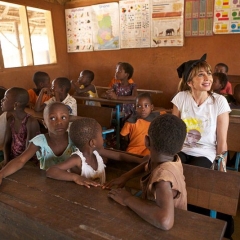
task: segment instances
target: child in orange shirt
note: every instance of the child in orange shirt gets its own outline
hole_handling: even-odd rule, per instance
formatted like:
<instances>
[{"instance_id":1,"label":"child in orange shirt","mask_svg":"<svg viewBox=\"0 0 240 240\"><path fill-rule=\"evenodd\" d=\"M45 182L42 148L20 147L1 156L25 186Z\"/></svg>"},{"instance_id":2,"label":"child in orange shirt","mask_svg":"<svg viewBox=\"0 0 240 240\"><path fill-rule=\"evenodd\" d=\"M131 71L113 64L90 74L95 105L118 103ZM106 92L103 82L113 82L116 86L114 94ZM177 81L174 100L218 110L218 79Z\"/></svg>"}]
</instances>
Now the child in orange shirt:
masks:
<instances>
[{"instance_id":1,"label":"child in orange shirt","mask_svg":"<svg viewBox=\"0 0 240 240\"><path fill-rule=\"evenodd\" d=\"M149 93L140 93L136 99L136 112L128 119L126 121L120 133L122 137L122 145L121 143L122 150L126 150L126 151L131 153L145 156L150 154L149 150L145 145L145 140L144 142L145 137L147 134L150 124L155 117L160 115L160 113L158 112L152 112L154 107L152 103L152 101L151 97ZM126 147L127 144L127 149Z\"/></svg>"}]
</instances>

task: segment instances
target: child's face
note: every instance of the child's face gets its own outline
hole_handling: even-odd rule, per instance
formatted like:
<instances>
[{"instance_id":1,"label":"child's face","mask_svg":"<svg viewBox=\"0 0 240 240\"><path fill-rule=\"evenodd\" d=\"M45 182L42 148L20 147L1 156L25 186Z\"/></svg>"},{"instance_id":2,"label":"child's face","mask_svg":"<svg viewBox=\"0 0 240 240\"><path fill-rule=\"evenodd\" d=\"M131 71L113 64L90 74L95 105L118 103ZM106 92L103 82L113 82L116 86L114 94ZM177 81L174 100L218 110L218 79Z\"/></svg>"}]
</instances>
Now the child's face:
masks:
<instances>
[{"instance_id":1,"label":"child's face","mask_svg":"<svg viewBox=\"0 0 240 240\"><path fill-rule=\"evenodd\" d=\"M79 85L83 85L86 86L90 85L91 82L88 76L82 72L81 72L77 81Z\"/></svg>"},{"instance_id":2,"label":"child's face","mask_svg":"<svg viewBox=\"0 0 240 240\"><path fill-rule=\"evenodd\" d=\"M41 90L43 88L51 88L51 86L50 79L46 79L40 83L40 86Z\"/></svg>"},{"instance_id":3,"label":"child's face","mask_svg":"<svg viewBox=\"0 0 240 240\"><path fill-rule=\"evenodd\" d=\"M51 133L55 135L63 135L67 131L69 123L69 113L68 109L64 106L59 105L55 105L55 106L50 107L48 111L44 112L44 123L47 128L49 133Z\"/></svg>"},{"instance_id":4,"label":"child's face","mask_svg":"<svg viewBox=\"0 0 240 240\"><path fill-rule=\"evenodd\" d=\"M140 98L136 100L136 109L137 115L144 119L147 118L152 111L153 109L153 105L148 98Z\"/></svg>"},{"instance_id":5,"label":"child's face","mask_svg":"<svg viewBox=\"0 0 240 240\"><path fill-rule=\"evenodd\" d=\"M7 90L5 93L4 97L1 101L1 105L2 111L12 111L14 109L14 105L16 101L15 102L15 97L13 93L11 93L11 90Z\"/></svg>"},{"instance_id":6,"label":"child's face","mask_svg":"<svg viewBox=\"0 0 240 240\"><path fill-rule=\"evenodd\" d=\"M102 134L102 128L100 124L98 124L97 130L97 134L95 140L95 145L97 150L99 150L103 148L103 142L104 144Z\"/></svg>"},{"instance_id":7,"label":"child's face","mask_svg":"<svg viewBox=\"0 0 240 240\"><path fill-rule=\"evenodd\" d=\"M215 66L214 72L219 72L227 74L226 69L224 66Z\"/></svg>"},{"instance_id":8,"label":"child's face","mask_svg":"<svg viewBox=\"0 0 240 240\"><path fill-rule=\"evenodd\" d=\"M63 90L59 85L57 80L55 80L57 79L53 80L51 90L52 90L54 95L57 93L62 93L63 91Z\"/></svg>"},{"instance_id":9,"label":"child's face","mask_svg":"<svg viewBox=\"0 0 240 240\"><path fill-rule=\"evenodd\" d=\"M115 78L115 79L119 80L123 80L128 79L129 74L124 71L126 70L123 69L121 65L118 65L116 69Z\"/></svg>"},{"instance_id":10,"label":"child's face","mask_svg":"<svg viewBox=\"0 0 240 240\"><path fill-rule=\"evenodd\" d=\"M213 82L212 87L213 91L220 91L222 88L222 84L220 82L218 77L217 76L213 76Z\"/></svg>"}]
</instances>

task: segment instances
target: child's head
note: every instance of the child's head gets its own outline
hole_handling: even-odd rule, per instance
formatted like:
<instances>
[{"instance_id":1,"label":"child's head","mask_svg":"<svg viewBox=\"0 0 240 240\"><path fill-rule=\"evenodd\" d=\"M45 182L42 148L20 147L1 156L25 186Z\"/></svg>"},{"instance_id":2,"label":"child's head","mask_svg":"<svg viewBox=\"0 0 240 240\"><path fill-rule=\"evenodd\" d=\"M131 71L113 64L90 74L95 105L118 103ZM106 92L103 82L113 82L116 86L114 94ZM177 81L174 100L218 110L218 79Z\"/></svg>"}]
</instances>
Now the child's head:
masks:
<instances>
[{"instance_id":1,"label":"child's head","mask_svg":"<svg viewBox=\"0 0 240 240\"><path fill-rule=\"evenodd\" d=\"M54 79L52 83L52 88L55 94L55 92L58 92L63 93L67 95L69 92L71 88L71 83L69 79L64 77L59 77L55 79Z\"/></svg>"},{"instance_id":2,"label":"child's head","mask_svg":"<svg viewBox=\"0 0 240 240\"><path fill-rule=\"evenodd\" d=\"M49 133L52 133L56 135L62 135L67 131L69 123L69 111L68 107L64 104L60 102L53 102L45 106L43 113L45 127L47 128Z\"/></svg>"},{"instance_id":3,"label":"child's head","mask_svg":"<svg viewBox=\"0 0 240 240\"><path fill-rule=\"evenodd\" d=\"M214 72L219 72L227 74L229 69L228 70L228 66L226 64L222 63L218 63L218 65L217 63L214 69Z\"/></svg>"},{"instance_id":4,"label":"child's head","mask_svg":"<svg viewBox=\"0 0 240 240\"><path fill-rule=\"evenodd\" d=\"M50 82L50 78L48 74L45 72L37 71L39 72L35 72L33 76L33 81L35 84L38 90L39 89L46 88L50 88L51 84Z\"/></svg>"},{"instance_id":5,"label":"child's head","mask_svg":"<svg viewBox=\"0 0 240 240\"><path fill-rule=\"evenodd\" d=\"M116 72L115 74L115 78L118 80L127 80L131 78L132 78L132 77L134 70L132 66L128 63L124 62L120 62L117 66Z\"/></svg>"},{"instance_id":6,"label":"child's head","mask_svg":"<svg viewBox=\"0 0 240 240\"><path fill-rule=\"evenodd\" d=\"M171 156L176 154L181 151L186 135L186 126L184 122L179 118L174 115L170 114L166 114L156 117L151 123L148 132L149 140L146 139L146 142L148 142L150 152L154 151L158 153L169 155Z\"/></svg>"},{"instance_id":7,"label":"child's head","mask_svg":"<svg viewBox=\"0 0 240 240\"><path fill-rule=\"evenodd\" d=\"M234 87L234 91L233 96L236 102L236 103L240 104L240 84L238 84Z\"/></svg>"},{"instance_id":8,"label":"child's head","mask_svg":"<svg viewBox=\"0 0 240 240\"><path fill-rule=\"evenodd\" d=\"M4 97L1 102L2 102L2 110L5 111L11 111L19 109L24 109L27 105L29 101L29 95L27 91L27 90L18 87L14 87L9 89L5 92L5 93Z\"/></svg>"},{"instance_id":9,"label":"child's head","mask_svg":"<svg viewBox=\"0 0 240 240\"><path fill-rule=\"evenodd\" d=\"M92 71L88 70L85 70L81 71L78 79L78 83L81 85L87 86L91 84L91 83L94 79L94 73Z\"/></svg>"},{"instance_id":10,"label":"child's head","mask_svg":"<svg viewBox=\"0 0 240 240\"><path fill-rule=\"evenodd\" d=\"M227 75L224 73L220 72L216 72L214 73L213 74L213 81L212 88L214 92L220 92L220 90L224 89L226 87L228 80Z\"/></svg>"},{"instance_id":11,"label":"child's head","mask_svg":"<svg viewBox=\"0 0 240 240\"><path fill-rule=\"evenodd\" d=\"M69 135L72 141L77 148L81 151L84 147L88 147L89 146L97 150L102 148L103 146L102 129L100 125L95 119L83 117L73 122L70 127Z\"/></svg>"},{"instance_id":12,"label":"child's head","mask_svg":"<svg viewBox=\"0 0 240 240\"><path fill-rule=\"evenodd\" d=\"M152 103L152 100L150 94L145 92L138 95L136 99L136 111L138 116L144 119L147 118L152 111L154 107Z\"/></svg>"}]
</instances>

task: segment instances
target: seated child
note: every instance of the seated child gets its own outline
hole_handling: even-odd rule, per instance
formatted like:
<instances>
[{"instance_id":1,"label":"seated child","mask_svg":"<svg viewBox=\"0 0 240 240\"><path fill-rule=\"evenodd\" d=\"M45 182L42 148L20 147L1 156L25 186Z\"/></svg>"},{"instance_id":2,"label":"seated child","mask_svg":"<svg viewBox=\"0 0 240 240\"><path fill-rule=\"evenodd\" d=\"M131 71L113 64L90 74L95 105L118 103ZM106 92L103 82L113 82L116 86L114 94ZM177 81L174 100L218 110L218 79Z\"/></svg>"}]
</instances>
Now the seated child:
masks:
<instances>
[{"instance_id":1,"label":"seated child","mask_svg":"<svg viewBox=\"0 0 240 240\"><path fill-rule=\"evenodd\" d=\"M229 105L231 109L240 109L240 84L237 84L234 89L233 100Z\"/></svg>"},{"instance_id":2,"label":"seated child","mask_svg":"<svg viewBox=\"0 0 240 240\"><path fill-rule=\"evenodd\" d=\"M91 83L94 79L94 74L92 71L88 70L84 70L82 71L81 71L80 75L77 81L78 85L75 82L71 81L72 85L75 90L75 91L74 95L79 96L94 97L98 97L97 91L95 85ZM99 102L91 101L86 101L86 105L99 106L101 106Z\"/></svg>"},{"instance_id":3,"label":"seated child","mask_svg":"<svg viewBox=\"0 0 240 240\"><path fill-rule=\"evenodd\" d=\"M146 156L144 155L149 155L150 153L148 149L145 145L145 136L147 135L149 126L153 119L157 116L159 116L159 112L152 112L154 107L152 103L152 101L151 97L149 93L142 93L137 96L136 101L136 113L132 115L129 119L127 119L120 133L123 138L123 145L128 145L127 146L127 148L124 146L121 149L131 153ZM122 143L121 146L122 147Z\"/></svg>"},{"instance_id":4,"label":"seated child","mask_svg":"<svg viewBox=\"0 0 240 240\"><path fill-rule=\"evenodd\" d=\"M34 72L33 79L34 84L35 82L36 88L28 89L29 99L29 107L34 109L34 107L36 103L37 99L42 88L50 88L51 84L50 83L50 78L48 74L44 72L39 71L35 73ZM43 103L51 98L52 97L48 94L44 94L42 98L42 103Z\"/></svg>"},{"instance_id":5,"label":"seated child","mask_svg":"<svg viewBox=\"0 0 240 240\"><path fill-rule=\"evenodd\" d=\"M112 89L105 91L107 92L101 96L104 98L112 99L127 100L135 100L137 95L137 87L135 83L129 83L128 80L132 77L134 69L133 68L129 63L121 62L118 66L116 70L115 78L121 81L119 82L121 83L117 83L112 86ZM124 112L125 117L124 121L125 120L133 113L135 108L134 104L123 104L121 110L123 112Z\"/></svg>"},{"instance_id":6,"label":"seated child","mask_svg":"<svg viewBox=\"0 0 240 240\"><path fill-rule=\"evenodd\" d=\"M45 127L48 128L48 133L44 134L40 134L29 141L29 145L25 151L22 154L11 161L0 171L0 183L2 182L2 178L4 178L12 174L22 168L28 160L32 158L36 154L38 159L40 162L40 168L44 170L55 164L59 163L67 159L76 149L69 137L67 130L69 122L69 111L67 107L62 103L58 102L54 102L47 105L43 113Z\"/></svg>"},{"instance_id":7,"label":"seated child","mask_svg":"<svg viewBox=\"0 0 240 240\"><path fill-rule=\"evenodd\" d=\"M110 188L114 185L123 186L129 179L142 172L147 171L147 174L141 179L142 193L142 199L135 197L125 190L120 188L113 189L109 192L108 196L122 205L127 206L135 212L142 218L154 226L164 230L169 230L174 225L174 207L187 210L187 195L184 175L181 161L177 154L182 148L186 135L186 126L184 122L176 116L169 114L165 114L155 118L151 123L148 131L148 135L145 138L146 145L150 151L150 160L141 164L135 168L124 174L117 179L111 181L103 186L103 188ZM143 199L153 200L157 204L151 204Z\"/></svg>"},{"instance_id":8,"label":"seated child","mask_svg":"<svg viewBox=\"0 0 240 240\"><path fill-rule=\"evenodd\" d=\"M108 86L109 88L113 88L111 87L116 83L120 83L120 80L117 80L115 77L115 75L110 82ZM128 81L130 84L135 82L133 80L131 77ZM118 67L121 63L122 62L118 62L117 66L116 64L116 70Z\"/></svg>"},{"instance_id":9,"label":"seated child","mask_svg":"<svg viewBox=\"0 0 240 240\"><path fill-rule=\"evenodd\" d=\"M12 115L7 119L7 125L5 137L4 142L4 160L3 165L7 164L11 160L22 154L27 147L30 139L34 137L40 133L40 129L38 121L33 117L25 112L24 108L25 109L29 101L29 96L27 90L22 88L14 87L7 90L3 99L2 100L2 111L7 112Z\"/></svg>"},{"instance_id":10,"label":"seated child","mask_svg":"<svg viewBox=\"0 0 240 240\"><path fill-rule=\"evenodd\" d=\"M0 138L0 150L1 150L3 149L4 143L5 134L7 126L7 114L8 114L7 112L3 112L1 107L0 109L0 127L1 131ZM0 100L1 102L4 97L4 93L5 95L6 89L4 87L0 87ZM2 150L1 153L1 155L3 155Z\"/></svg>"},{"instance_id":11,"label":"seated child","mask_svg":"<svg viewBox=\"0 0 240 240\"><path fill-rule=\"evenodd\" d=\"M104 149L103 146L102 129L99 123L94 119L84 117L74 121L71 125L69 133L70 137L77 148L76 152L73 153L71 157L67 160L59 164L55 165L51 167L47 170L47 177L53 178L58 180L73 181L79 185L83 185L87 187L94 186L98 186L101 184L105 183L105 165L102 157L111 159L115 160L142 163L142 158L131 156L127 154ZM91 181L97 179L99 183Z\"/></svg>"},{"instance_id":12,"label":"seated child","mask_svg":"<svg viewBox=\"0 0 240 240\"><path fill-rule=\"evenodd\" d=\"M227 75L224 73L218 72L214 72L212 76L213 76L213 81L212 88L213 92L220 94L220 91L224 89L226 87L228 80Z\"/></svg>"},{"instance_id":13,"label":"seated child","mask_svg":"<svg viewBox=\"0 0 240 240\"><path fill-rule=\"evenodd\" d=\"M50 103L55 102L61 102L65 104L68 108L69 110L69 114L72 115L77 116L77 104L76 99L69 95L69 92L71 88L71 83L69 79L64 77L60 77L53 80L51 89L47 88L43 88L40 93L35 106L35 111L42 111L45 107L47 105ZM42 102L43 94L51 92L52 92L54 96L48 100L43 103Z\"/></svg>"},{"instance_id":14,"label":"seated child","mask_svg":"<svg viewBox=\"0 0 240 240\"><path fill-rule=\"evenodd\" d=\"M223 63L220 63L216 64L216 65L214 69L214 72L218 72L225 73L227 76L228 72L228 68L229 69L227 65ZM228 81L225 87L225 88L220 91L221 94L232 94L232 86L230 82Z\"/></svg>"}]
</instances>

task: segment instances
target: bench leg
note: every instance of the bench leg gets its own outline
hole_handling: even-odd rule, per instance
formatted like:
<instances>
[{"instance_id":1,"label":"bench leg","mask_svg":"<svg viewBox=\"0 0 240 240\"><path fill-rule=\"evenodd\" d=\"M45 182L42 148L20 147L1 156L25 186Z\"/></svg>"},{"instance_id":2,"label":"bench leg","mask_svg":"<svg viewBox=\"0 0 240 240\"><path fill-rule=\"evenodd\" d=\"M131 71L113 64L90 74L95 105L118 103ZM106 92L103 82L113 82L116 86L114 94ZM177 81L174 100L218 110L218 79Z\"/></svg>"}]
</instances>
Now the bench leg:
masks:
<instances>
[{"instance_id":1,"label":"bench leg","mask_svg":"<svg viewBox=\"0 0 240 240\"><path fill-rule=\"evenodd\" d=\"M210 210L210 217L212 218L216 218L217 212L213 210Z\"/></svg>"}]
</instances>

